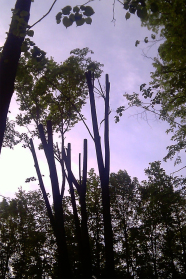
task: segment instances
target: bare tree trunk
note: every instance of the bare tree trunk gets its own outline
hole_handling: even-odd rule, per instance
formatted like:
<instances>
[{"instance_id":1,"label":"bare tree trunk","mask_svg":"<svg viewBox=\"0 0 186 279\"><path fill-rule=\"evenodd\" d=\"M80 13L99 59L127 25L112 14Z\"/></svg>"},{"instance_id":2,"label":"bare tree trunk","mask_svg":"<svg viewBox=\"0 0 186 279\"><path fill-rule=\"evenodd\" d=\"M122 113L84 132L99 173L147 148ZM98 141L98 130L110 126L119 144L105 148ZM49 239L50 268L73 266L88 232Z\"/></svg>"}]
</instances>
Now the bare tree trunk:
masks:
<instances>
[{"instance_id":1,"label":"bare tree trunk","mask_svg":"<svg viewBox=\"0 0 186 279\"><path fill-rule=\"evenodd\" d=\"M56 237L58 252L58 264L59 274L58 278L60 279L65 278L72 278L72 274L71 272L68 254L66 240L64 225L63 209L62 207L61 196L59 188L58 178L57 173L54 157L53 148L53 144L52 125L51 121L47 121L47 123L48 143L46 140L42 124L39 125L38 128L42 143L47 160L49 168L52 187L53 198L54 206L54 212L56 232Z\"/></svg>"},{"instance_id":2,"label":"bare tree trunk","mask_svg":"<svg viewBox=\"0 0 186 279\"><path fill-rule=\"evenodd\" d=\"M14 85L18 64L20 58L21 52L21 47L25 37L27 24L29 19L30 13L31 0L17 0L15 6L15 11L13 15L6 41L3 48L1 55L0 62L0 153L1 151L4 134L6 127L6 121L9 107L10 103L14 90ZM20 27L18 25L18 21L15 17L18 16L24 19L24 24Z\"/></svg>"},{"instance_id":3,"label":"bare tree trunk","mask_svg":"<svg viewBox=\"0 0 186 279\"><path fill-rule=\"evenodd\" d=\"M80 254L82 262L82 277L87 279L92 278L92 270L91 255L89 239L88 230L86 204L85 198L86 196L87 171L87 141L85 138L84 143L84 149L83 170L83 175L82 184L80 178L80 184L78 183L73 174L71 170L71 163L70 165L71 157L71 151L70 153L71 146L72 145L68 144L68 153L67 158L65 154L64 153L64 158L68 172L68 181L71 188L73 182L78 192L80 200L81 212L81 240L79 244L80 247L81 245L82 250ZM73 190L74 189L70 188L72 201L72 204L74 204ZM78 233L79 232L79 228L77 228Z\"/></svg>"},{"instance_id":4,"label":"bare tree trunk","mask_svg":"<svg viewBox=\"0 0 186 279\"><path fill-rule=\"evenodd\" d=\"M89 90L90 101L92 120L94 136L94 140L95 144L97 158L99 173L101 183L102 193L103 214L104 228L105 254L106 261L105 278L116 278L114 266L113 238L113 235L111 221L110 206L109 183L110 160L109 139L109 98L110 84L108 80L108 75L106 75L106 86L105 107L105 120L104 118L105 126L105 132L104 136L105 146L105 163L103 160L102 150L101 145L97 119L95 101L94 97L93 86L91 78L91 72L86 73L87 82Z\"/></svg>"}]
</instances>

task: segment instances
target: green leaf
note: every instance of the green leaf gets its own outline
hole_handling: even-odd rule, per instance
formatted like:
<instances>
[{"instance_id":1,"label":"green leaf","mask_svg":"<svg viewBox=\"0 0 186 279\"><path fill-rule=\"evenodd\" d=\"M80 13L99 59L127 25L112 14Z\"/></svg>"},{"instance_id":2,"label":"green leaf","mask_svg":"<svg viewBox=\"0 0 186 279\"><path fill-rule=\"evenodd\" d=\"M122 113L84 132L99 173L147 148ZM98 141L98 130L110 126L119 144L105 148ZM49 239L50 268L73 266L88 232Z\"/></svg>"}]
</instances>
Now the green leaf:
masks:
<instances>
[{"instance_id":1,"label":"green leaf","mask_svg":"<svg viewBox=\"0 0 186 279\"><path fill-rule=\"evenodd\" d=\"M26 45L28 44L24 41L22 44L21 48L21 52L25 52L30 48Z\"/></svg>"},{"instance_id":2,"label":"green leaf","mask_svg":"<svg viewBox=\"0 0 186 279\"><path fill-rule=\"evenodd\" d=\"M137 10L137 16L142 19L145 19L147 16L147 12L146 8L142 8L141 10L141 8Z\"/></svg>"},{"instance_id":3,"label":"green leaf","mask_svg":"<svg viewBox=\"0 0 186 279\"><path fill-rule=\"evenodd\" d=\"M71 6L67 6L63 8L62 11L63 15L69 15L72 9L72 7Z\"/></svg>"},{"instance_id":4,"label":"green leaf","mask_svg":"<svg viewBox=\"0 0 186 279\"><path fill-rule=\"evenodd\" d=\"M86 16L91 16L95 13L93 9L91 8L93 7L87 6L86 6L83 14Z\"/></svg>"},{"instance_id":5,"label":"green leaf","mask_svg":"<svg viewBox=\"0 0 186 279\"><path fill-rule=\"evenodd\" d=\"M28 12L26 11L21 11L20 14L21 17L24 17L28 15Z\"/></svg>"},{"instance_id":6,"label":"green leaf","mask_svg":"<svg viewBox=\"0 0 186 279\"><path fill-rule=\"evenodd\" d=\"M81 5L80 8L82 11L85 11L86 7L83 5Z\"/></svg>"},{"instance_id":7,"label":"green leaf","mask_svg":"<svg viewBox=\"0 0 186 279\"><path fill-rule=\"evenodd\" d=\"M57 23L60 23L61 21L62 16L62 12L60 12L56 15L56 19Z\"/></svg>"},{"instance_id":8,"label":"green leaf","mask_svg":"<svg viewBox=\"0 0 186 279\"><path fill-rule=\"evenodd\" d=\"M76 25L79 26L83 25L85 23L85 19L83 18L81 19L76 21Z\"/></svg>"},{"instance_id":9,"label":"green leaf","mask_svg":"<svg viewBox=\"0 0 186 279\"><path fill-rule=\"evenodd\" d=\"M124 3L124 9L128 10L129 8L129 4L128 3Z\"/></svg>"},{"instance_id":10,"label":"green leaf","mask_svg":"<svg viewBox=\"0 0 186 279\"><path fill-rule=\"evenodd\" d=\"M28 30L27 33L28 36L33 37L34 35L34 31L32 30Z\"/></svg>"},{"instance_id":11,"label":"green leaf","mask_svg":"<svg viewBox=\"0 0 186 279\"><path fill-rule=\"evenodd\" d=\"M150 8L153 13L155 13L159 11L159 8L156 2L154 2L150 4Z\"/></svg>"},{"instance_id":12,"label":"green leaf","mask_svg":"<svg viewBox=\"0 0 186 279\"><path fill-rule=\"evenodd\" d=\"M77 13L76 12L74 16L76 22L77 21L82 19L82 14Z\"/></svg>"},{"instance_id":13,"label":"green leaf","mask_svg":"<svg viewBox=\"0 0 186 279\"><path fill-rule=\"evenodd\" d=\"M131 15L128 11L125 16L125 17L127 21L130 17Z\"/></svg>"},{"instance_id":14,"label":"green leaf","mask_svg":"<svg viewBox=\"0 0 186 279\"><path fill-rule=\"evenodd\" d=\"M86 17L88 18L85 18L85 22L88 24L91 24L92 23L92 19L90 17Z\"/></svg>"},{"instance_id":15,"label":"green leaf","mask_svg":"<svg viewBox=\"0 0 186 279\"><path fill-rule=\"evenodd\" d=\"M135 45L137 48L138 44L140 44L140 41L138 40L136 40Z\"/></svg>"},{"instance_id":16,"label":"green leaf","mask_svg":"<svg viewBox=\"0 0 186 279\"><path fill-rule=\"evenodd\" d=\"M76 13L77 11L77 14L80 10L81 9L77 6L76 5L73 9L73 12Z\"/></svg>"},{"instance_id":17,"label":"green leaf","mask_svg":"<svg viewBox=\"0 0 186 279\"><path fill-rule=\"evenodd\" d=\"M67 28L73 24L73 23L68 17L64 17L63 20L63 25Z\"/></svg>"},{"instance_id":18,"label":"green leaf","mask_svg":"<svg viewBox=\"0 0 186 279\"><path fill-rule=\"evenodd\" d=\"M136 10L136 7L132 5L130 5L129 10L130 13L135 14Z\"/></svg>"},{"instance_id":19,"label":"green leaf","mask_svg":"<svg viewBox=\"0 0 186 279\"><path fill-rule=\"evenodd\" d=\"M70 14L69 18L73 23L75 20L75 16L72 12L72 14Z\"/></svg>"},{"instance_id":20,"label":"green leaf","mask_svg":"<svg viewBox=\"0 0 186 279\"><path fill-rule=\"evenodd\" d=\"M23 38L24 36L25 38L25 33L20 33L19 36Z\"/></svg>"}]
</instances>

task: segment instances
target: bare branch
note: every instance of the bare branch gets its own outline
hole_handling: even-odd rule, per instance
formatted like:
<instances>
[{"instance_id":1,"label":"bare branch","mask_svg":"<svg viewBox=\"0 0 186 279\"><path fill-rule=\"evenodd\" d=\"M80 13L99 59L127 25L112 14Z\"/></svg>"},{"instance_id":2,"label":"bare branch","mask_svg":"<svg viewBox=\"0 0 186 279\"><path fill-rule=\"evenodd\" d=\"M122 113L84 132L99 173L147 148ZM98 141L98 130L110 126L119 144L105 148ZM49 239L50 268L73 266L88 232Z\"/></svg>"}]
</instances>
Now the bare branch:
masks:
<instances>
[{"instance_id":1,"label":"bare branch","mask_svg":"<svg viewBox=\"0 0 186 279\"><path fill-rule=\"evenodd\" d=\"M186 168L186 166L183 167L179 169L180 170L175 171L170 174L171 175L180 171L185 168Z\"/></svg>"},{"instance_id":2,"label":"bare branch","mask_svg":"<svg viewBox=\"0 0 186 279\"><path fill-rule=\"evenodd\" d=\"M82 114L79 112L75 104L71 102L70 98L61 91L54 83L45 77L43 78L45 79L52 84L58 91L59 89L59 92L63 94L65 98L69 101L74 108L76 112L77 112L80 117L81 120L84 124L88 131L90 135L94 142L94 138L90 131L90 130L87 125L84 119L83 118Z\"/></svg>"},{"instance_id":3,"label":"bare branch","mask_svg":"<svg viewBox=\"0 0 186 279\"><path fill-rule=\"evenodd\" d=\"M94 1L95 0L90 0L85 3L82 5L85 5L89 3ZM77 6L81 6L82 4L81 5L77 5Z\"/></svg>"},{"instance_id":4,"label":"bare branch","mask_svg":"<svg viewBox=\"0 0 186 279\"><path fill-rule=\"evenodd\" d=\"M123 4L120 0L116 0L121 4L124 5L124 2Z\"/></svg>"},{"instance_id":5,"label":"bare branch","mask_svg":"<svg viewBox=\"0 0 186 279\"><path fill-rule=\"evenodd\" d=\"M114 0L113 5L113 18L111 22L115 23L114 24L114 26L116 21L115 16L115 4L116 0Z\"/></svg>"},{"instance_id":6,"label":"bare branch","mask_svg":"<svg viewBox=\"0 0 186 279\"><path fill-rule=\"evenodd\" d=\"M58 0L54 0L53 4L52 5L46 14L44 15L37 21L32 25L30 26L29 27L27 30L31 29L31 28L44 19L51 11L53 7L57 1Z\"/></svg>"}]
</instances>

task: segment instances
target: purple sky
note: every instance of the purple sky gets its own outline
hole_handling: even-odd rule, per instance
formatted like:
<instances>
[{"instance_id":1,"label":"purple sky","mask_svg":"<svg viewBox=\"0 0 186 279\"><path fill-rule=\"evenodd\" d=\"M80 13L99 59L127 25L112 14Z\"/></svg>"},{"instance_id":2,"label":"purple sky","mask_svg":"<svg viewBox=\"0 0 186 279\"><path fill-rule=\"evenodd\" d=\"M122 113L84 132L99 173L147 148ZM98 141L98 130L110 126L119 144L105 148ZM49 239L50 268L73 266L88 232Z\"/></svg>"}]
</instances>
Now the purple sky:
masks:
<instances>
[{"instance_id":1,"label":"purple sky","mask_svg":"<svg viewBox=\"0 0 186 279\"><path fill-rule=\"evenodd\" d=\"M73 6L85 3L81 0L58 0L51 13L41 22L33 28L34 34L33 41L42 49L47 52L48 57L52 56L57 62L61 62L68 58L72 49L88 47L95 52L92 58L104 64L104 72L100 81L104 88L105 74L108 73L111 85L110 98L110 104L112 112L110 115L110 137L111 159L111 172L116 172L120 169L126 169L131 177L137 176L140 180L145 179L144 168L148 168L148 163L157 160L161 160L166 154L166 146L172 143L170 140L171 135L167 135L165 131L168 127L167 123L159 121L153 115L147 114L148 122L142 119L146 115L135 115L141 111L136 108L127 110L123 115L120 122L116 124L114 122L115 111L118 106L126 104L123 95L126 92L130 94L134 92L139 92L139 85L150 82L150 72L153 71L152 60L145 58L142 54L142 50L148 51L147 45L143 43L135 48L135 40L142 40L151 34L147 29L140 26L140 21L135 15L126 21L125 16L126 11L117 2L115 6L115 16L116 20L115 25L112 21L113 13L113 0L95 0L89 4L94 8L95 13L92 17L93 21L91 25L84 25L76 28L75 24L66 29L62 24L57 25L55 21L55 16L64 6L69 5ZM22 149L21 145L10 151L8 148L3 148L0 160L0 195L11 196L17 191L18 187L22 186L26 190L36 189L39 187L37 181L26 185L25 180L27 177L36 176L32 158L29 150ZM93 143L85 128L82 123L79 123L69 132L66 139L66 144L71 141L72 147L72 155L73 169L76 174L78 173L78 155L82 150L84 137L88 139L88 169L93 168L97 169L96 157ZM4 45L5 37L9 27L11 15L11 10L14 6L16 0L1 0L0 21L0 46ZM31 25L47 12L53 1L51 0L35 0L32 5L30 21ZM50 183L47 165L44 154L39 150L38 157L42 173L45 177L46 188L50 193ZM185 158L183 153L182 159L183 164L179 166L174 167L174 162L170 161L162 164L168 174L184 166ZM101 99L97 97L97 110L100 123L103 118L103 103ZM82 111L87 118L87 122L91 128L89 101ZM10 107L12 120L17 112L15 94ZM157 45L149 50L148 55L152 57L157 56Z\"/></svg>"}]
</instances>

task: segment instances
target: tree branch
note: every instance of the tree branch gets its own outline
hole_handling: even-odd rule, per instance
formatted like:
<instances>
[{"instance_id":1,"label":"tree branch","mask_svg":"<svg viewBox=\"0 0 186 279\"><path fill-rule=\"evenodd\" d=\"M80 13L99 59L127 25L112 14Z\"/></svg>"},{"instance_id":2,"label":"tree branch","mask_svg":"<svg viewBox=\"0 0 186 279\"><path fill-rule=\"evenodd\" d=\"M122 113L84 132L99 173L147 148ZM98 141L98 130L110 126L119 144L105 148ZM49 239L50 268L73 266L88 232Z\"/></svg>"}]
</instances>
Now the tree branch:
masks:
<instances>
[{"instance_id":1,"label":"tree branch","mask_svg":"<svg viewBox=\"0 0 186 279\"><path fill-rule=\"evenodd\" d=\"M57 1L58 0L55 0L50 8L46 14L42 16L39 20L34 23L33 25L29 26L27 30L31 29L33 27L38 23L44 19L51 11L53 7Z\"/></svg>"},{"instance_id":2,"label":"tree branch","mask_svg":"<svg viewBox=\"0 0 186 279\"><path fill-rule=\"evenodd\" d=\"M71 102L69 97L62 92L56 85L47 78L46 77L42 77L45 79L53 86L58 90L59 90L60 93L63 94L63 95L71 104L74 108L76 112L77 112L80 117L81 121L83 122L85 126L88 131L89 134L93 140L94 142L94 138L90 131L90 129L88 127L81 114L78 110L76 106L76 105Z\"/></svg>"}]
</instances>

